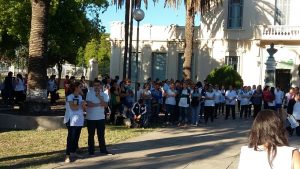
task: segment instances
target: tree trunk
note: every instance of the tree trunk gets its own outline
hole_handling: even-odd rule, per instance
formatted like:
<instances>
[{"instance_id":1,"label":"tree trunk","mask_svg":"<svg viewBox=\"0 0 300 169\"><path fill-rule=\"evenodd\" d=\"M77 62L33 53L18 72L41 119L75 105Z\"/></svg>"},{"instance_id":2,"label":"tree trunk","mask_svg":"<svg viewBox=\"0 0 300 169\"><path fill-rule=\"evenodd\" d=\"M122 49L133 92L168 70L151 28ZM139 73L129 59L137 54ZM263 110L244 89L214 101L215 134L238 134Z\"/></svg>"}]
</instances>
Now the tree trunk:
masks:
<instances>
[{"instance_id":1,"label":"tree trunk","mask_svg":"<svg viewBox=\"0 0 300 169\"><path fill-rule=\"evenodd\" d=\"M125 9L125 41L124 54L123 71L123 78L124 80L127 76L126 77L127 69L127 63L128 57L127 59L128 53L128 43L129 27L129 18L130 4L130 0L126 0Z\"/></svg>"},{"instance_id":2,"label":"tree trunk","mask_svg":"<svg viewBox=\"0 0 300 169\"><path fill-rule=\"evenodd\" d=\"M26 101L24 105L24 110L28 113L33 114L37 114L45 112L49 112L50 106L47 97L46 65L47 39L48 16L50 3L50 0L31 0L32 11L31 26L29 45L29 53L28 76L28 87L27 92L28 90Z\"/></svg>"},{"instance_id":3,"label":"tree trunk","mask_svg":"<svg viewBox=\"0 0 300 169\"><path fill-rule=\"evenodd\" d=\"M58 90L60 88L60 84L62 72L62 63L58 62L60 63L57 63L58 73L58 83L57 81L58 85L57 83L58 86Z\"/></svg>"},{"instance_id":4,"label":"tree trunk","mask_svg":"<svg viewBox=\"0 0 300 169\"><path fill-rule=\"evenodd\" d=\"M183 75L185 80L187 80L191 79L191 62L193 51L193 45L194 27L194 22L195 14L194 10L193 3L189 2L191 3L187 3L186 8L186 15L185 34L185 47L184 56L183 71Z\"/></svg>"}]
</instances>

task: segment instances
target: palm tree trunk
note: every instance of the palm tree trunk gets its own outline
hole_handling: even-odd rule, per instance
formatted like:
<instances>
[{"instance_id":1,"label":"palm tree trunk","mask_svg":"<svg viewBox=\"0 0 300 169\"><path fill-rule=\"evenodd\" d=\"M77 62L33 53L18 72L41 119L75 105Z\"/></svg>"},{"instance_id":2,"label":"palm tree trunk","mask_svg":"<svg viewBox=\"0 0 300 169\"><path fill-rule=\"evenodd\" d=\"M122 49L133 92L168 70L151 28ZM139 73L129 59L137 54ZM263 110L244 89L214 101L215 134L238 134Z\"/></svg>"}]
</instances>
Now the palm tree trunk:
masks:
<instances>
[{"instance_id":1,"label":"palm tree trunk","mask_svg":"<svg viewBox=\"0 0 300 169\"><path fill-rule=\"evenodd\" d=\"M185 34L185 47L184 56L183 71L184 79L187 80L191 79L191 62L193 51L193 46L194 28L194 24L195 14L194 10L193 3L187 3L186 6L186 15Z\"/></svg>"},{"instance_id":2,"label":"palm tree trunk","mask_svg":"<svg viewBox=\"0 0 300 169\"><path fill-rule=\"evenodd\" d=\"M24 105L25 111L29 113L35 113L48 112L50 109L49 103L47 99L47 94L46 65L47 39L48 31L47 33L48 21L48 17L50 2L50 0L31 0L32 11L31 26L29 45L29 53L28 76L28 85L26 102Z\"/></svg>"},{"instance_id":3,"label":"palm tree trunk","mask_svg":"<svg viewBox=\"0 0 300 169\"><path fill-rule=\"evenodd\" d=\"M127 59L128 53L128 43L129 27L129 20L130 14L129 16L130 6L130 0L126 0L125 5L125 41L124 54L123 71L123 78L124 80L127 76L126 77L127 71L127 63L128 57Z\"/></svg>"}]
</instances>

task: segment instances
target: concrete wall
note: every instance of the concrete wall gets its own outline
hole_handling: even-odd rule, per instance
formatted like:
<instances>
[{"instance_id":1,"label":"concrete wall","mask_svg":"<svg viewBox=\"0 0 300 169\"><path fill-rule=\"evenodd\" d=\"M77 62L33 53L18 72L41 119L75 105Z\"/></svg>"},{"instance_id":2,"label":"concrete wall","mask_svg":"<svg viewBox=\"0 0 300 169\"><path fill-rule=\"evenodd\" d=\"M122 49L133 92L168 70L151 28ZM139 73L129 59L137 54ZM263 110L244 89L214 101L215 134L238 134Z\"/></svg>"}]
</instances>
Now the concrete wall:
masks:
<instances>
[{"instance_id":1,"label":"concrete wall","mask_svg":"<svg viewBox=\"0 0 300 169\"><path fill-rule=\"evenodd\" d=\"M65 128L65 126L63 123L63 116L24 116L16 115L4 114L0 114L0 129L20 129L24 130L37 129L41 130L46 129L54 129Z\"/></svg>"}]
</instances>

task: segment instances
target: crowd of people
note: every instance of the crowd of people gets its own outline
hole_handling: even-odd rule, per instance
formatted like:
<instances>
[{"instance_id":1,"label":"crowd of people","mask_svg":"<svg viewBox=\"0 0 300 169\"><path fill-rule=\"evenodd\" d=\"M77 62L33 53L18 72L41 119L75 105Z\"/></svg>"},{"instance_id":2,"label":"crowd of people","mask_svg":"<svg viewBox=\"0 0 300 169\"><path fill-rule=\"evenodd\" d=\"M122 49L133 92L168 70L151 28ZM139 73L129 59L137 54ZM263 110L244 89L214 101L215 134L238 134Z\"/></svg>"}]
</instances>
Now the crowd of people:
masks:
<instances>
[{"instance_id":1,"label":"crowd of people","mask_svg":"<svg viewBox=\"0 0 300 169\"><path fill-rule=\"evenodd\" d=\"M279 86L275 87L266 86L262 89L261 85L245 86L238 88L234 88L231 84L227 87L216 84L208 84L205 80L203 86L201 82L165 80L161 82L159 79L153 80L150 77L144 85L136 84L132 84L129 79L122 80L117 76L113 79L106 75L101 81L103 87L101 90L105 92L109 98L108 105L105 111L107 121L112 124L118 124L124 122L119 118L129 118L132 126L146 127L153 124L162 123L167 125L188 126L197 126L201 123L206 125L209 121L212 122L218 118L231 119L235 120L237 114L240 119L246 119L255 118L258 112L263 109L269 109L277 111L282 108L286 108L289 115L294 114L296 120L300 120L297 109L300 105L297 101L299 91L299 87L291 88L289 92L285 93ZM80 81L84 100L87 92L91 89L83 76ZM75 81L74 77L69 78L67 75L65 82L65 90L67 94L67 81ZM138 86L135 90L134 85ZM292 136L292 129L290 133ZM299 130L297 133L300 135Z\"/></svg>"},{"instance_id":2,"label":"crowd of people","mask_svg":"<svg viewBox=\"0 0 300 169\"><path fill-rule=\"evenodd\" d=\"M179 81L169 80L161 81L148 79L146 83L142 85L138 84L136 90L129 79L121 80L116 76L114 80L107 76L100 81L95 79L94 84L89 87L83 77L79 83L75 82L76 86L79 90L72 90L72 83L65 82L65 86L67 98L66 106L68 104L73 111L81 110L80 118L74 111L66 121L70 129L67 142L71 144L73 148L67 148L71 153L75 153L76 147L80 133L76 123L74 121L78 120L78 126L83 126L84 112L86 112L86 117L87 121L89 154L94 155L94 139L95 130L97 130L100 152L107 152L105 146L104 130L106 122L116 124L120 115L125 118L130 119L131 123L131 127L147 127L153 124L163 123L167 125L186 126L197 126L201 123L206 126L209 121L212 122L218 118L230 119L235 120L238 114L240 119L247 120L251 118L255 118L264 111L269 110L278 114L286 107L287 114L294 116L296 120L300 121L300 106L299 87L291 88L289 92L285 94L279 86L275 87L266 86L262 89L261 85L255 86L244 86L238 89L230 85L228 87L204 83L199 82L195 83L191 81ZM292 136L294 129L287 125L284 129ZM300 132L299 127L296 127L296 134L300 137ZM70 89L73 94L67 94ZM74 98L78 97L79 102ZM67 157L70 155L67 150ZM73 107L77 104L77 108ZM71 133L78 133L74 135Z\"/></svg>"},{"instance_id":3,"label":"crowd of people","mask_svg":"<svg viewBox=\"0 0 300 169\"><path fill-rule=\"evenodd\" d=\"M95 153L94 135L97 130L100 152L104 154L110 154L105 145L105 123L122 125L126 119L129 123L128 127L147 127L151 125L160 124L171 125L181 127L191 126L195 127L208 124L208 122L213 123L215 119L222 118L235 120L237 115L240 119L247 120L256 117L261 110L272 110L280 113L282 109L286 109L287 116L293 116L298 123L300 122L300 96L298 87L291 88L286 94L279 86L274 87L266 86L262 89L262 85L244 86L238 89L231 85L227 86L221 86L218 84L210 84L205 81L203 83L199 82L174 80L152 80L150 77L143 85L139 84L132 84L130 79L121 80L117 75L114 79L107 76L100 80L97 78L92 82L88 82L83 75L79 81L73 76L69 77L67 74L63 83L65 92L65 100L66 111L64 121L68 129L66 153L66 162L70 162L70 157L81 157L75 152L78 148L78 141L80 137L81 130L85 122L88 130L88 147L89 155L93 156ZM15 78L10 71L1 86L2 97L5 104L14 104L25 100L27 80L19 73ZM57 92L59 87L55 75L51 75L47 81L47 92L50 96L50 103L54 105L58 97ZM300 136L300 127L287 125L285 127L291 137L296 130L296 135Z\"/></svg>"},{"instance_id":4,"label":"crowd of people","mask_svg":"<svg viewBox=\"0 0 300 169\"><path fill-rule=\"evenodd\" d=\"M24 77L23 78L22 74L17 73L16 77L14 77L12 72L8 72L7 76L4 79L0 84L1 95L3 104L6 105L12 105L17 104L24 101L26 98L27 81L27 77L26 73Z\"/></svg>"}]
</instances>

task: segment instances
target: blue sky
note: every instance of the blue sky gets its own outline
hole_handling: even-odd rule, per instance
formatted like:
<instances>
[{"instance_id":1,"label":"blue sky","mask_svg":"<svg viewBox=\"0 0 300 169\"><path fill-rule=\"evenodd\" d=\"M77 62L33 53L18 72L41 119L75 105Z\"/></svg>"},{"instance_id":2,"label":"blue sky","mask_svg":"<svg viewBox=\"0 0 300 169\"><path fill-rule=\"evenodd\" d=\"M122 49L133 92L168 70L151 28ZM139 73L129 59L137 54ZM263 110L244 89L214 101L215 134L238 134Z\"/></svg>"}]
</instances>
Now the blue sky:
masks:
<instances>
[{"instance_id":1,"label":"blue sky","mask_svg":"<svg viewBox=\"0 0 300 169\"><path fill-rule=\"evenodd\" d=\"M183 5L182 3L180 9L168 8L169 7L164 8L164 1L160 0L162 1L160 1L154 5L153 1L149 1L148 7L147 11L143 5L142 5L141 9L143 9L145 13L145 18L140 23L140 25L146 24L159 25L165 25L176 24L182 26L184 26L185 22L185 10ZM116 9L116 6L109 6L106 12L101 15L101 17L102 25L106 27L106 32L110 33L110 23L113 21L123 21L124 23L125 13L125 6L122 7L122 9ZM199 25L200 21L199 16L198 14L195 20L195 26ZM134 22L135 26L136 22Z\"/></svg>"}]
</instances>

